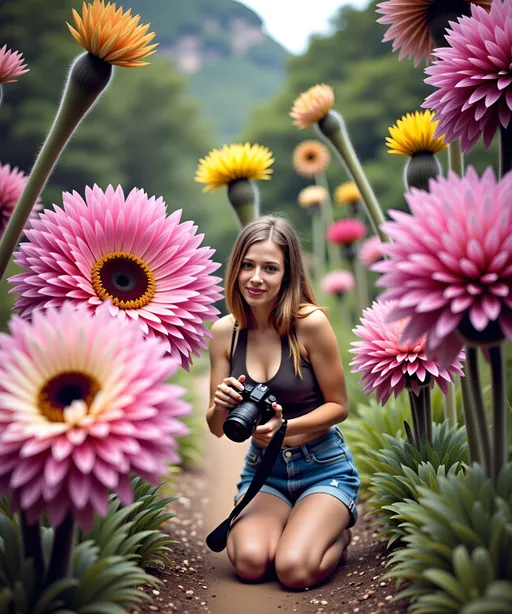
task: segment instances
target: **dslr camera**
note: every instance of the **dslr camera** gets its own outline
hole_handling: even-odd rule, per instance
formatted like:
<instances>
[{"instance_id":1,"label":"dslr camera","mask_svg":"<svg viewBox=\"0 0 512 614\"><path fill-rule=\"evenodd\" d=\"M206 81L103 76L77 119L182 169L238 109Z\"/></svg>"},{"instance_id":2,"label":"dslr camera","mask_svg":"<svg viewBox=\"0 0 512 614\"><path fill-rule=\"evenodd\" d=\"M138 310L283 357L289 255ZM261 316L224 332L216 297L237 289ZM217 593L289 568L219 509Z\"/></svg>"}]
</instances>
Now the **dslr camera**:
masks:
<instances>
[{"instance_id":1,"label":"dslr camera","mask_svg":"<svg viewBox=\"0 0 512 614\"><path fill-rule=\"evenodd\" d=\"M246 440L250 437L257 426L264 424L270 420L275 413L272 404L278 400L270 392L269 387L263 384L252 385L244 382L244 390L239 392L243 399L240 404L230 410L229 414L224 423L223 430L227 437L231 440L237 442L242 442Z\"/></svg>"}]
</instances>

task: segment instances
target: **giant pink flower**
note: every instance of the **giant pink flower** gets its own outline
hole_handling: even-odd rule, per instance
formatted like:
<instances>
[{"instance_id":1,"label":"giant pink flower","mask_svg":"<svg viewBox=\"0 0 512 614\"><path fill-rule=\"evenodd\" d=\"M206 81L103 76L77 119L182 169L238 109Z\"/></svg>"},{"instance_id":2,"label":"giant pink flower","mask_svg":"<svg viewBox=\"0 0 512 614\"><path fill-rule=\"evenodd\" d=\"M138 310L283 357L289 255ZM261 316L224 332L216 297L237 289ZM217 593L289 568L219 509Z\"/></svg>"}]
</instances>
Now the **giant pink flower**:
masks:
<instances>
[{"instance_id":1,"label":"giant pink flower","mask_svg":"<svg viewBox=\"0 0 512 614\"><path fill-rule=\"evenodd\" d=\"M400 341L406 323L405 319L389 324L388 317L396 305L392 302L374 302L372 306L364 310L360 325L353 330L363 340L350 343L354 347L349 351L357 355L351 363L354 373L362 373L361 381L364 385L365 394L369 394L375 391L377 401L384 406L393 393L396 399L405 387L419 396L421 386L428 385L432 388L436 382L443 392L447 394L447 384L453 381L454 374L462 375L462 366L463 352L457 356L443 369L433 360L429 360L425 353L425 337L411 343Z\"/></svg>"},{"instance_id":2,"label":"giant pink flower","mask_svg":"<svg viewBox=\"0 0 512 614\"><path fill-rule=\"evenodd\" d=\"M457 23L453 23L448 36L449 47L437 49L434 54L438 59L426 71L430 76L425 81L438 89L426 99L422 106L435 109L437 122L436 135L444 135L448 143L461 137L461 149L466 152L470 151L482 134L485 148L489 147L500 125L506 128L510 124L512 113L512 5L511 1L493 0L489 13L481 7L472 6L472 17L464 17Z\"/></svg>"},{"instance_id":3,"label":"giant pink flower","mask_svg":"<svg viewBox=\"0 0 512 614\"><path fill-rule=\"evenodd\" d=\"M7 48L5 44L0 50L0 84L12 82L16 81L18 77L25 73L29 70L24 62L24 59L22 55L19 51L14 51Z\"/></svg>"},{"instance_id":4,"label":"giant pink flower","mask_svg":"<svg viewBox=\"0 0 512 614\"><path fill-rule=\"evenodd\" d=\"M458 0L454 1L442 0L386 0L378 5L377 12L383 15L376 22L390 26L384 35L383 42L392 41L393 52L399 49L399 60L409 57L414 59L414 63L417 67L423 58L429 62L434 44L432 33L432 28L440 34L444 34L443 24L451 19L456 19L469 12L470 4L480 5L488 9L491 4L491 0Z\"/></svg>"},{"instance_id":5,"label":"giant pink flower","mask_svg":"<svg viewBox=\"0 0 512 614\"><path fill-rule=\"evenodd\" d=\"M330 225L327 230L327 238L329 242L339 245L349 245L363 238L366 234L367 230L365 224L359 220L354 218L355 219L343 219L335 222Z\"/></svg>"},{"instance_id":6,"label":"giant pink flower","mask_svg":"<svg viewBox=\"0 0 512 614\"><path fill-rule=\"evenodd\" d=\"M451 171L446 179L441 177L429 181L429 192L413 189L405 196L412 213L390 211L393 221L384 224L383 229L394 241L381 246L389 258L374 265L373 269L385 273L376 283L389 289L382 294L383 300L397 300L396 305L390 315L390 319L411 318L402 335L402 340L412 342L427 334L427 355L437 358L442 366L448 365L455 359L465 340L478 344L497 343L505 337L512 340L512 171L498 183L490 167L480 179L473 168L469 167L465 177L461 178Z\"/></svg>"},{"instance_id":7,"label":"giant pink flower","mask_svg":"<svg viewBox=\"0 0 512 614\"><path fill-rule=\"evenodd\" d=\"M180 366L166 352L166 343L157 337L145 339L139 327L129 318L112 318L106 304L93 317L84 304L77 307L68 302L58 309L48 308L45 313L34 312L31 323L15 316L10 323L11 334L0 336L0 496L10 493L13 510L25 510L29 523L34 523L45 509L52 523L57 526L71 513L86 531L90 527L94 513L105 516L108 510L109 490L116 492L125 504L131 503L130 471L155 484L167 471L165 461L177 462L175 435L184 435L188 430L179 419L189 413L190 408L181 398L183 389L164 383Z\"/></svg>"},{"instance_id":8,"label":"giant pink flower","mask_svg":"<svg viewBox=\"0 0 512 614\"><path fill-rule=\"evenodd\" d=\"M26 233L29 241L20 245L15 262L29 271L12 277L13 291L20 294L14 306L22 316L29 316L36 310L61 304L66 300L72 300L75 304L86 303L92 313L107 299L111 301L110 310L113 317L135 319L145 334L163 336L172 357L178 358L187 370L191 362L191 354L197 355L210 334L203 321L215 320L218 311L212 304L220 298L219 278L209 275L220 266L210 260L214 250L199 246L203 238L192 222L180 223L181 209L167 216L165 203L162 198L149 198L141 189L133 189L125 199L121 186L115 190L110 185L105 192L96 186L86 189L85 200L76 192L63 194L64 207L45 211Z\"/></svg>"},{"instance_id":9,"label":"giant pink flower","mask_svg":"<svg viewBox=\"0 0 512 614\"><path fill-rule=\"evenodd\" d=\"M0 164L0 237L1 237L7 225L17 203L26 185L27 179L23 172L16 167L11 168L9 164L4 165ZM31 218L36 217L38 212L42 209L42 204L38 201L32 210Z\"/></svg>"},{"instance_id":10,"label":"giant pink flower","mask_svg":"<svg viewBox=\"0 0 512 614\"><path fill-rule=\"evenodd\" d=\"M358 253L359 258L367 268L379 261L382 257L382 243L380 239L377 235L373 235L362 242L359 248Z\"/></svg>"},{"instance_id":11,"label":"giant pink flower","mask_svg":"<svg viewBox=\"0 0 512 614\"><path fill-rule=\"evenodd\" d=\"M334 270L329 272L322 278L321 283L322 288L325 294L330 295L336 295L340 294L342 295L353 290L354 288L354 278L351 272L340 270Z\"/></svg>"}]
</instances>

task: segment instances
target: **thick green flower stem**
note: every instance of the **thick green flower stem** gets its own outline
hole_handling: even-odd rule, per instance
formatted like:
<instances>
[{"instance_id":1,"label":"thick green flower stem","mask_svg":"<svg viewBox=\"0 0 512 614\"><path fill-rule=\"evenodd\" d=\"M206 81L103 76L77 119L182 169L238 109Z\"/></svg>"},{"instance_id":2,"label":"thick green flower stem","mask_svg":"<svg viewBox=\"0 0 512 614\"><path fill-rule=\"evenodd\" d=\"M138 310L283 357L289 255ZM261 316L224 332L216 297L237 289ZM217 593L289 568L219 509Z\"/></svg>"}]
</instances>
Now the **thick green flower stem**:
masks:
<instances>
[{"instance_id":1,"label":"thick green flower stem","mask_svg":"<svg viewBox=\"0 0 512 614\"><path fill-rule=\"evenodd\" d=\"M472 398L468 377L460 377L464 416L468 446L469 460L471 466L474 462L482 465L483 453L480 440L478 436L476 424L474 417L475 413L472 404Z\"/></svg>"},{"instance_id":2,"label":"thick green flower stem","mask_svg":"<svg viewBox=\"0 0 512 614\"><path fill-rule=\"evenodd\" d=\"M456 390L455 383L449 382L447 386L447 395L445 396L444 411L444 417L448 422L449 427L451 428L457 425L457 419L456 396Z\"/></svg>"},{"instance_id":3,"label":"thick green flower stem","mask_svg":"<svg viewBox=\"0 0 512 614\"><path fill-rule=\"evenodd\" d=\"M322 210L320 206L315 206L308 209L311 211L312 219L312 234L313 242L314 268L317 288L320 289L321 280L325 272L325 229L322 214Z\"/></svg>"},{"instance_id":4,"label":"thick green flower stem","mask_svg":"<svg viewBox=\"0 0 512 614\"><path fill-rule=\"evenodd\" d=\"M409 391L409 397L411 405L411 414L413 418L413 426L415 430L415 436L418 446L425 439L432 442L432 415L430 391L430 386L421 386L418 397L414 392Z\"/></svg>"},{"instance_id":5,"label":"thick green flower stem","mask_svg":"<svg viewBox=\"0 0 512 614\"><path fill-rule=\"evenodd\" d=\"M422 387L420 393L420 397L422 396L425 420L425 427L428 441L432 443L433 429L433 418L432 414L431 393L431 389L429 385L425 385L427 386Z\"/></svg>"},{"instance_id":6,"label":"thick green flower stem","mask_svg":"<svg viewBox=\"0 0 512 614\"><path fill-rule=\"evenodd\" d=\"M505 362L503 359L503 349L501 344L489 348L489 353L492 382L492 402L493 406L492 443L492 465L491 469L493 481L497 481L501 471L507 462L508 444L508 420L506 403L505 380Z\"/></svg>"},{"instance_id":7,"label":"thick green flower stem","mask_svg":"<svg viewBox=\"0 0 512 614\"><path fill-rule=\"evenodd\" d=\"M354 245L344 246L344 253L354 278L355 286L356 303L357 311L357 319L361 316L362 312L368 305L368 301L366 271L362 266L360 261L356 256L356 249Z\"/></svg>"},{"instance_id":8,"label":"thick green flower stem","mask_svg":"<svg viewBox=\"0 0 512 614\"><path fill-rule=\"evenodd\" d=\"M24 560L33 559L36 576L39 580L44 577L45 565L42 544L40 523L29 524L25 512L21 510L20 515L20 523Z\"/></svg>"},{"instance_id":9,"label":"thick green flower stem","mask_svg":"<svg viewBox=\"0 0 512 614\"><path fill-rule=\"evenodd\" d=\"M322 204L322 210L325 232L330 225L334 222L334 217L332 201L330 196L329 187L325 173L320 173L315 176L315 183L323 187L326 191L327 197ZM329 242L327 244L327 248L330 266L335 269L341 268L341 259L339 251L336 245Z\"/></svg>"},{"instance_id":10,"label":"thick green flower stem","mask_svg":"<svg viewBox=\"0 0 512 614\"><path fill-rule=\"evenodd\" d=\"M416 447L420 447L419 446L421 439L420 423L416 406L414 393L409 389L408 393L410 405L410 410L414 436L415 442Z\"/></svg>"},{"instance_id":11,"label":"thick green flower stem","mask_svg":"<svg viewBox=\"0 0 512 614\"><path fill-rule=\"evenodd\" d=\"M330 111L323 119L319 121L316 127L322 137L324 137L332 145L333 149L345 166L349 174L357 186L361 195L365 205L366 213L376 232L382 241L389 241L388 237L380 227L385 221L384 215L375 195L354 150L346 129L342 118L334 111Z\"/></svg>"},{"instance_id":12,"label":"thick green flower stem","mask_svg":"<svg viewBox=\"0 0 512 614\"><path fill-rule=\"evenodd\" d=\"M242 228L259 217L259 191L256 184L247 179L239 179L232 182L228 185L228 197Z\"/></svg>"},{"instance_id":13,"label":"thick green flower stem","mask_svg":"<svg viewBox=\"0 0 512 614\"><path fill-rule=\"evenodd\" d=\"M488 421L483 399L480 381L477 351L476 347L468 345L466 348L466 377L468 378L471 395L471 407L474 414L474 422L481 452L481 464L487 474L490 478L491 462L491 444Z\"/></svg>"},{"instance_id":14,"label":"thick green flower stem","mask_svg":"<svg viewBox=\"0 0 512 614\"><path fill-rule=\"evenodd\" d=\"M1 83L0 85L0 106L2 103L3 95L3 91Z\"/></svg>"},{"instance_id":15,"label":"thick green flower stem","mask_svg":"<svg viewBox=\"0 0 512 614\"><path fill-rule=\"evenodd\" d=\"M341 327L341 329L344 333L348 333L352 327L347 305L345 299L345 293L339 293L336 295L336 299Z\"/></svg>"},{"instance_id":16,"label":"thick green flower stem","mask_svg":"<svg viewBox=\"0 0 512 614\"><path fill-rule=\"evenodd\" d=\"M464 160L462 151L461 150L460 141L461 140L457 139L452 142L449 145L448 151L449 169L453 171L462 177L464 173Z\"/></svg>"},{"instance_id":17,"label":"thick green flower stem","mask_svg":"<svg viewBox=\"0 0 512 614\"><path fill-rule=\"evenodd\" d=\"M46 583L48 585L62 578L69 576L71 572L71 563L75 543L76 531L76 525L72 515L68 514L61 525L55 529L53 542L50 561L48 567Z\"/></svg>"},{"instance_id":18,"label":"thick green flower stem","mask_svg":"<svg viewBox=\"0 0 512 614\"><path fill-rule=\"evenodd\" d=\"M38 155L29 177L25 188L5 230L0 245L0 280L4 275L5 271L33 208L63 150L80 122L109 83L112 73L112 66L96 57L86 53L77 58L72 65L59 109L54 122Z\"/></svg>"},{"instance_id":19,"label":"thick green flower stem","mask_svg":"<svg viewBox=\"0 0 512 614\"><path fill-rule=\"evenodd\" d=\"M501 178L512 169L512 122L509 122L507 129L500 125L500 176Z\"/></svg>"}]
</instances>

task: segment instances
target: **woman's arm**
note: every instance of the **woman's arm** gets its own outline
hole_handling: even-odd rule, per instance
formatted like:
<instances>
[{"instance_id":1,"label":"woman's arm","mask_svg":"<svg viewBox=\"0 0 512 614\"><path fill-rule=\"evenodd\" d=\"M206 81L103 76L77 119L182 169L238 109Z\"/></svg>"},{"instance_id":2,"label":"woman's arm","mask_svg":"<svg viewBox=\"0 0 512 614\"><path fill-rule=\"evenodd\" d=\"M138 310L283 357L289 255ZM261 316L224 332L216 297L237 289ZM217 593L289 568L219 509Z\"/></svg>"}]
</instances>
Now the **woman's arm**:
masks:
<instances>
[{"instance_id":1,"label":"woman's arm","mask_svg":"<svg viewBox=\"0 0 512 614\"><path fill-rule=\"evenodd\" d=\"M320 310L314 310L304 318L297 320L297 336L300 343L305 346L308 356L324 398L324 404L305 415L288 421L287 436L319 431L339 423L347 418L349 410L344 371L341 359L337 340L333 330L325 314Z\"/></svg>"},{"instance_id":2,"label":"woman's arm","mask_svg":"<svg viewBox=\"0 0 512 614\"><path fill-rule=\"evenodd\" d=\"M241 397L233 387L237 386L243 390L242 382L245 376L240 376L239 381L230 377L230 366L228 354L233 330L233 320L231 316L226 316L213 324L211 330L212 336L209 346L210 368L210 399L207 411L206 418L210 431L218 437L223 437L223 425L230 408L234 407L241 401Z\"/></svg>"}]
</instances>

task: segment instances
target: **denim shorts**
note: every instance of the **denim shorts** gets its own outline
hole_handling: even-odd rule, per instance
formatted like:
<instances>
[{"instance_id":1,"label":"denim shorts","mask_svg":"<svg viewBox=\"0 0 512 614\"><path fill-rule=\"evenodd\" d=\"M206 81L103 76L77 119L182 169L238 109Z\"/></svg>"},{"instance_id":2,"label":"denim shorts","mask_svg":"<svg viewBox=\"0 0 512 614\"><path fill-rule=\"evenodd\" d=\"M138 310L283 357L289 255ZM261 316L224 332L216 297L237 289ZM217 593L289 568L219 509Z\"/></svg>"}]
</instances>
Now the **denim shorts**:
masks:
<instances>
[{"instance_id":1,"label":"denim shorts","mask_svg":"<svg viewBox=\"0 0 512 614\"><path fill-rule=\"evenodd\" d=\"M276 460L272 471L260 491L274 495L286 502L291 506L312 493L325 493L337 498L346 506L351 514L350 528L357 520L357 502L360 483L359 475L340 429L336 427L327 433L305 444L296 447L282 448ZM260 463L266 449L251 440L238 486L238 492L235 498L235 503L246 493Z\"/></svg>"}]
</instances>

